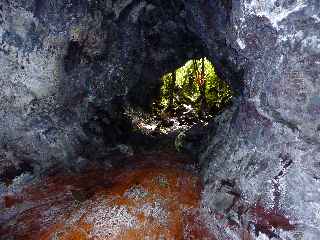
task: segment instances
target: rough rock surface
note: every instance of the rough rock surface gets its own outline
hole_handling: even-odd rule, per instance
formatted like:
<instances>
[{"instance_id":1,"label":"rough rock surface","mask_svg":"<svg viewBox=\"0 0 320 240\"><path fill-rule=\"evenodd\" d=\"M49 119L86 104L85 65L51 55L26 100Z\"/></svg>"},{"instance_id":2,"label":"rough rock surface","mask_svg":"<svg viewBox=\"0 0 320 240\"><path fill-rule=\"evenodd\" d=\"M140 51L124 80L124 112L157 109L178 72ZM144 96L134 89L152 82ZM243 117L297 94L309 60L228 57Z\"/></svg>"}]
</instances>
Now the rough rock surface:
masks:
<instances>
[{"instance_id":1,"label":"rough rock surface","mask_svg":"<svg viewBox=\"0 0 320 240\"><path fill-rule=\"evenodd\" d=\"M316 1L255 1L225 1L231 9L228 15L225 31L219 34L225 38L225 43L229 50L228 63L243 67L242 94L235 106L216 119L217 127L215 135L210 138L207 151L202 155L203 168L206 187L203 197L203 203L213 211L220 212L240 225L256 231L255 236L261 239L271 238L288 239L318 239L320 235L320 222L319 161L320 157L319 144L320 103L319 99L320 47L320 3ZM207 7L199 15L197 24L202 23L204 29L208 28L206 22L213 12L217 13L219 9L212 0L211 8ZM241 239L241 233L228 229L222 229L224 238ZM208 49L216 50L216 45L208 41L214 37L203 37L205 42L207 38ZM243 207L250 209L253 204L261 210L244 211ZM262 215L269 215L269 220L261 221Z\"/></svg>"},{"instance_id":2,"label":"rough rock surface","mask_svg":"<svg viewBox=\"0 0 320 240\"><path fill-rule=\"evenodd\" d=\"M122 118L123 106L129 101L142 106L151 102L150 97L154 96L159 82L159 76L165 71L178 65L199 51L201 45L196 36L186 29L183 18L178 14L183 6L179 3L149 3L145 1L39 1L5 1L0 3L0 63L1 67L0 112L1 157L3 162L14 161L16 169L23 164L37 169L36 172L48 169L60 162L77 169L79 162L85 162L88 157L99 159L105 157L105 145L118 142L124 138L130 127L127 120Z\"/></svg>"},{"instance_id":3,"label":"rough rock surface","mask_svg":"<svg viewBox=\"0 0 320 240\"><path fill-rule=\"evenodd\" d=\"M168 239L197 239L217 240L208 230L199 211L202 186L196 163L186 155L173 152L156 152L122 159L123 165L109 168L109 172L99 166L93 166L84 173L70 174L60 174L49 177L44 177L39 181L28 182L22 191L11 192L3 198L0 196L0 240L32 240L36 239L47 240L115 240Z\"/></svg>"},{"instance_id":4,"label":"rough rock surface","mask_svg":"<svg viewBox=\"0 0 320 240\"><path fill-rule=\"evenodd\" d=\"M237 93L233 107L216 119L216 126L208 137L208 147L201 156L205 185L203 196L204 212L212 229L221 234L220 239L278 239L317 239L320 234L320 162L320 99L319 95L320 49L320 3L316 0L194 0L176 1L94 0L43 1L37 0L15 0L0 2L0 175L2 181L9 181L4 176L14 177L25 171L40 173L61 165L78 169L90 160L106 158L106 146L121 140L128 132L127 120L121 117L123 106L129 103L145 105L156 92L159 75L177 66L192 56L203 54L212 60L222 78L229 82Z\"/></svg>"}]
</instances>

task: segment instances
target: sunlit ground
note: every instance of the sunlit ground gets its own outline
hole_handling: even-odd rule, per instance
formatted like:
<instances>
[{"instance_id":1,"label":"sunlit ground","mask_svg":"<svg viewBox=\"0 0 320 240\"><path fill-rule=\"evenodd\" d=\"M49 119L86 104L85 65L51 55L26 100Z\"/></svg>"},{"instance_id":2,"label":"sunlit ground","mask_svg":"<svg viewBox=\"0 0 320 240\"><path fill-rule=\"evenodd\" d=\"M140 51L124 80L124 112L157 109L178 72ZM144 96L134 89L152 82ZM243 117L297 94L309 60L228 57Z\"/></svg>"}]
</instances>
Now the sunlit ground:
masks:
<instances>
[{"instance_id":1,"label":"sunlit ground","mask_svg":"<svg viewBox=\"0 0 320 240\"><path fill-rule=\"evenodd\" d=\"M85 174L77 174L62 176L49 177L25 187L21 192L9 194L1 199L3 205L1 221L6 217L9 219L6 224L0 227L0 239L49 239L69 240L92 239L190 239L216 239L212 235L210 236L199 215L199 203L201 187L196 165L185 156L174 153L155 153L116 160L120 163L111 169L105 170L94 168Z\"/></svg>"}]
</instances>

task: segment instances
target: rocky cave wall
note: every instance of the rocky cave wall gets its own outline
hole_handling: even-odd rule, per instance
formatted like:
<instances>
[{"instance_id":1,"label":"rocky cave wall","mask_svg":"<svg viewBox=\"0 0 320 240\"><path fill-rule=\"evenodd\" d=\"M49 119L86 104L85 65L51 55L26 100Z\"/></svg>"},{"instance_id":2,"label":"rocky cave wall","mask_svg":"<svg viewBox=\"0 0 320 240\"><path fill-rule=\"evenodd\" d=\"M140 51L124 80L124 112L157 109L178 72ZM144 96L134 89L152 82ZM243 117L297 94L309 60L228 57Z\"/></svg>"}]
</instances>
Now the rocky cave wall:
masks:
<instances>
[{"instance_id":1,"label":"rocky cave wall","mask_svg":"<svg viewBox=\"0 0 320 240\"><path fill-rule=\"evenodd\" d=\"M3 167L11 172L10 168L20 168L35 169L36 173L51 169L55 166L66 166L76 169L95 159L104 159L108 152L106 146L121 142L130 127L127 120L122 118L123 106L130 103L144 107L149 104L159 88L159 78L166 71L170 71L188 59L203 52L202 41L186 28L184 5L179 1L163 3L159 1L48 1L22 1L5 1L0 3L0 35L1 87L0 114L1 155Z\"/></svg>"},{"instance_id":2,"label":"rocky cave wall","mask_svg":"<svg viewBox=\"0 0 320 240\"><path fill-rule=\"evenodd\" d=\"M266 230L258 228L268 227L266 223L253 227L261 236L287 239L316 239L320 237L319 226L320 221L319 162L320 158L319 145L320 136L319 131L320 100L319 96L320 32L320 3L316 1L253 1L223 1L231 6L225 31L220 34L225 37L225 43L229 48L228 61L244 69L242 96L238 104L216 119L217 126L216 133L209 141L207 151L200 157L204 166L205 182L204 205L224 214L242 225L246 225L250 228L250 219L242 216L243 211L242 207L246 204L265 207L268 211L286 216L295 230L291 234L278 230L277 237ZM216 12L215 2L211 1L212 8L208 7L198 14L198 22L202 23L203 28L202 33L206 31L211 12ZM227 228L218 228L225 238L240 238L239 234ZM292 228L278 221L274 226L285 229ZM207 40L208 48L217 51L211 41ZM214 39L208 36L202 39Z\"/></svg>"},{"instance_id":3,"label":"rocky cave wall","mask_svg":"<svg viewBox=\"0 0 320 240\"><path fill-rule=\"evenodd\" d=\"M233 106L215 119L214 134L207 139L207 148L200 157L205 183L203 202L210 227L221 232L221 238L241 239L239 232L223 227L223 220L212 220L211 211L224 214L245 227L250 227L250 214L239 214L239 207L259 205L280 213L289 219L295 230L290 233L279 230L277 235L284 237L302 236L306 239L316 239L320 234L319 150L320 102L319 94L320 34L320 5L317 0L270 0L232 0L141 1L128 0L112 1L58 1L16 1L0 2L0 119L0 146L2 175L9 167L29 166L39 173L62 163L67 166L80 167L92 158L101 159L105 157L105 145L118 140L113 137L125 133L126 129L113 129L113 123L117 121L123 105L131 103L142 105L150 100L157 88L159 75L172 69L191 57L206 54L215 65L220 76L231 84L237 94ZM265 230L261 237L269 235Z\"/></svg>"}]
</instances>

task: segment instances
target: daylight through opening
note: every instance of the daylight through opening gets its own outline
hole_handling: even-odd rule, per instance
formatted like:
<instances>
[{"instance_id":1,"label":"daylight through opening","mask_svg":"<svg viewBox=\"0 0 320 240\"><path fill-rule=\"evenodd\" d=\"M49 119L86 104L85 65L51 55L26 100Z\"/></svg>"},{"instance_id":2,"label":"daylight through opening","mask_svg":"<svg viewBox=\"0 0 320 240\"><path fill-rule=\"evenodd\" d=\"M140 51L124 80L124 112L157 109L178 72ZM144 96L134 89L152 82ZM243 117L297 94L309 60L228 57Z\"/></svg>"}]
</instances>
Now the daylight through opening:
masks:
<instances>
[{"instance_id":1,"label":"daylight through opening","mask_svg":"<svg viewBox=\"0 0 320 240\"><path fill-rule=\"evenodd\" d=\"M232 98L234 94L230 86L218 76L212 63L205 57L187 60L183 65L178 68L165 73L159 80L161 84L158 89L158 93L153 99L151 111L147 112L137 107L128 108L126 112L127 116L131 119L133 130L129 138L127 138L127 143L132 146L136 150L140 151L141 148L154 149L155 146L160 149L173 149L179 151L191 153L196 159L200 150L199 143L207 132L207 126L209 122L215 116L219 114L232 103Z\"/></svg>"},{"instance_id":2,"label":"daylight through opening","mask_svg":"<svg viewBox=\"0 0 320 240\"><path fill-rule=\"evenodd\" d=\"M188 61L181 67L165 74L161 78L162 83L159 97L154 101L153 106L154 111L157 115L176 118L179 124L190 124L201 121L205 121L217 114L231 102L233 93L229 85L224 81L218 77L212 64L207 58L204 57L199 59L192 59Z\"/></svg>"}]
</instances>

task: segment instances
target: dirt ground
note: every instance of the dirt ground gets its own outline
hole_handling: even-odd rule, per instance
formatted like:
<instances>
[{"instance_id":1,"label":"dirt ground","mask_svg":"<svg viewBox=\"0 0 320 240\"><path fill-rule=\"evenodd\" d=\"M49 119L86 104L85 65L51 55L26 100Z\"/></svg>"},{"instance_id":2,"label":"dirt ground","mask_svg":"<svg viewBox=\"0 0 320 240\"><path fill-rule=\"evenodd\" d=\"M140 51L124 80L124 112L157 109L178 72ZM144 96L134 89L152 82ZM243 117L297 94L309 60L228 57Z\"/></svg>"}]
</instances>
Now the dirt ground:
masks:
<instances>
[{"instance_id":1,"label":"dirt ground","mask_svg":"<svg viewBox=\"0 0 320 240\"><path fill-rule=\"evenodd\" d=\"M200 209L200 196L202 188L197 166L188 156L171 152L160 153L154 152L119 159L113 167L103 170L96 165L84 173L62 174L44 178L36 182L31 183L20 191L5 196L1 198L3 216L7 215L9 220L0 227L0 239L7 239L26 240L30 239L53 240L88 240L121 239L125 240L158 239L170 240L189 239L214 240L214 236L210 235L201 218Z\"/></svg>"}]
</instances>

